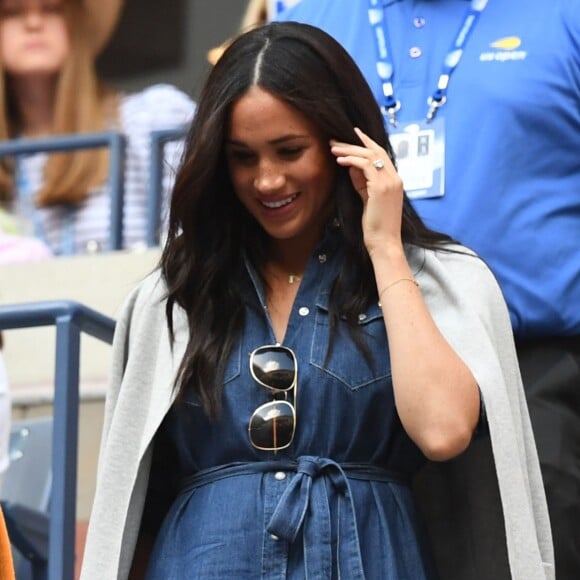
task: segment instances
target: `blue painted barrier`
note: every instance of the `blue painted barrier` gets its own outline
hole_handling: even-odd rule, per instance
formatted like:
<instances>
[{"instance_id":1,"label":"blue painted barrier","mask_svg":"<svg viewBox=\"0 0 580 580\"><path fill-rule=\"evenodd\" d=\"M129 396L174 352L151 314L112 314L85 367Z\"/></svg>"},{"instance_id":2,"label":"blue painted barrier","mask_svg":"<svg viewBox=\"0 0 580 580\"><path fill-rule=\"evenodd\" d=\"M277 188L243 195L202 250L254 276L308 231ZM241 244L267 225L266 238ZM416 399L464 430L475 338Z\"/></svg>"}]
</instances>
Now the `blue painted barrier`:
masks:
<instances>
[{"instance_id":1,"label":"blue painted barrier","mask_svg":"<svg viewBox=\"0 0 580 580\"><path fill-rule=\"evenodd\" d=\"M36 139L23 138L4 141L0 143L0 158L11 156L17 156L44 152L49 153L104 147L109 147L110 151L109 178L109 183L111 206L109 250L116 250L121 249L123 244L123 216L124 194L125 137L117 132L98 133L67 135Z\"/></svg>"},{"instance_id":2,"label":"blue painted barrier","mask_svg":"<svg viewBox=\"0 0 580 580\"><path fill-rule=\"evenodd\" d=\"M161 218L162 204L162 189L164 150L164 145L169 142L182 139L187 135L188 125L177 129L159 130L151 132L150 137L150 163L148 193L148 226L146 243L148 247L155 247L159 245L160 241Z\"/></svg>"},{"instance_id":3,"label":"blue painted barrier","mask_svg":"<svg viewBox=\"0 0 580 580\"><path fill-rule=\"evenodd\" d=\"M79 394L79 369L80 337L82 332L108 343L112 343L115 326L114 320L77 302L71 301L43 301L0 306L0 330L5 330L47 326L56 326L56 346L52 464L53 476L49 536L48 580L74 580L77 469Z\"/></svg>"}]
</instances>

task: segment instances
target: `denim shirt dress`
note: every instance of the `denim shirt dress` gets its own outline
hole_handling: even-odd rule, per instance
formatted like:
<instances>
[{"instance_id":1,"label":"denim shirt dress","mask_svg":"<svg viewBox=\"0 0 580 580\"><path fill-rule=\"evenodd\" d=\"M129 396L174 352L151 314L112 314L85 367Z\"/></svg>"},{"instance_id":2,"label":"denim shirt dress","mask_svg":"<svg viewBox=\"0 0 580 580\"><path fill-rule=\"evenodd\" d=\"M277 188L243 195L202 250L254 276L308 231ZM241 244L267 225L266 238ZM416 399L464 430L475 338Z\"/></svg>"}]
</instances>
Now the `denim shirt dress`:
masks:
<instances>
[{"instance_id":1,"label":"denim shirt dress","mask_svg":"<svg viewBox=\"0 0 580 580\"><path fill-rule=\"evenodd\" d=\"M278 452L258 451L249 442L248 423L255 408L272 399L270 392L250 377L249 355L256 347L277 343L267 313L263 284L248 266L255 297L247 308L245 327L228 361L225 377L222 416L212 423L205 416L195 394L190 393L172 407L157 435L148 495L142 527L155 529L156 541L147 572L146 580L219 579L418 580L435 578L420 519L408 482L426 460L404 431L395 409L386 331L380 307L376 302L358 316L362 336L373 356L367 362L342 321L338 326L332 351L327 358L329 334L328 293L341 265L339 236L330 231L310 259L293 306L283 344L294 350L298 363L295 436L291 447ZM159 510L164 517L160 528L148 523Z\"/></svg>"}]
</instances>

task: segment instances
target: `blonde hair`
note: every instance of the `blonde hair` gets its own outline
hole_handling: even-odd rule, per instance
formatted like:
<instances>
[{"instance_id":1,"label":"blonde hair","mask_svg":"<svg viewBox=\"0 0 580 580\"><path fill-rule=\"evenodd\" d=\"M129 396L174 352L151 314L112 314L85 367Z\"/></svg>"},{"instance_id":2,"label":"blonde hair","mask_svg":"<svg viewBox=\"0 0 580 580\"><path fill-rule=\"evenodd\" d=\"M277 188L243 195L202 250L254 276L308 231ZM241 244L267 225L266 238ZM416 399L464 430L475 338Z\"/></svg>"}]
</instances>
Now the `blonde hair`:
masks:
<instances>
[{"instance_id":1,"label":"blonde hair","mask_svg":"<svg viewBox=\"0 0 580 580\"><path fill-rule=\"evenodd\" d=\"M252 29L267 23L269 18L268 9L268 0L249 0L238 30L238 35L246 32ZM234 39L229 37L220 45L209 50L207 54L207 59L211 65L215 65L219 59Z\"/></svg>"},{"instance_id":2,"label":"blonde hair","mask_svg":"<svg viewBox=\"0 0 580 580\"><path fill-rule=\"evenodd\" d=\"M247 6L241 22L239 32L242 33L268 22L269 17L268 12L268 4L267 0L250 0Z\"/></svg>"},{"instance_id":3,"label":"blonde hair","mask_svg":"<svg viewBox=\"0 0 580 580\"><path fill-rule=\"evenodd\" d=\"M117 122L118 106L118 97L115 92L104 87L98 79L95 70L95 53L88 30L88 15L81 0L65 0L65 16L70 42L69 55L57 82L52 135L99 132ZM98 148L69 153L56 153L50 155L45 166L43 186L37 194L36 201L38 206L47 206L62 203L78 203L87 197L90 189L102 184L106 180L109 164L109 154L107 149ZM20 129L16 111L9 89L5 73L0 62L0 140L15 138ZM14 198L13 164L4 160L0 165L0 201L10 201Z\"/></svg>"}]
</instances>

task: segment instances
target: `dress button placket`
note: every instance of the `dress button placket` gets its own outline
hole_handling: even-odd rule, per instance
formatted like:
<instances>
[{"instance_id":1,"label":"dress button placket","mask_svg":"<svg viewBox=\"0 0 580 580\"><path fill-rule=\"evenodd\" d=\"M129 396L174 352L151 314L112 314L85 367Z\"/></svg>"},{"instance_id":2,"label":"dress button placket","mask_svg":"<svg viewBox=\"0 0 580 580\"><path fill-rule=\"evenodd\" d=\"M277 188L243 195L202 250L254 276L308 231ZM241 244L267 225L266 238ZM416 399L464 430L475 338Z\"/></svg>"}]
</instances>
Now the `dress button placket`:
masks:
<instances>
[{"instance_id":1,"label":"dress button placket","mask_svg":"<svg viewBox=\"0 0 580 580\"><path fill-rule=\"evenodd\" d=\"M287 569L288 561L288 548L286 542L280 540L278 536L269 532L264 528L262 551L261 573L260 578L266 580L284 578ZM268 474L264 479L264 521L268 522L272 516L285 486L279 483L286 479L286 474L281 471ZM285 477L281 479L279 474L283 474Z\"/></svg>"}]
</instances>

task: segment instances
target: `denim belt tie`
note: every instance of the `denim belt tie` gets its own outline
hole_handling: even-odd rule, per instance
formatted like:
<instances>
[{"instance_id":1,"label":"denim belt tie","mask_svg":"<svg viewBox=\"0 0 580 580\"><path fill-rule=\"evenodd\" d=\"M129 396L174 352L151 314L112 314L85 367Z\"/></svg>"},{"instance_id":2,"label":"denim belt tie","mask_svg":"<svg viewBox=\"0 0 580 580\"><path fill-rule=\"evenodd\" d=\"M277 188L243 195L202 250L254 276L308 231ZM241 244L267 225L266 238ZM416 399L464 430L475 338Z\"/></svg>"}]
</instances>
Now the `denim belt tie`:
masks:
<instances>
[{"instance_id":1,"label":"denim belt tie","mask_svg":"<svg viewBox=\"0 0 580 580\"><path fill-rule=\"evenodd\" d=\"M287 471L296 473L281 496L267 527L268 532L289 542L294 542L302 527L304 539L304 554L307 577L318 578L332 578L331 515L325 479L326 477L338 493L338 555L339 576L351 580L365 580L356 521L355 508L347 475L352 479L407 484L406 480L399 474L366 464L338 463L330 459L313 456L302 456L295 460L284 459L267 461L232 463L201 471L182 480L181 494L224 478L248 474Z\"/></svg>"}]
</instances>

